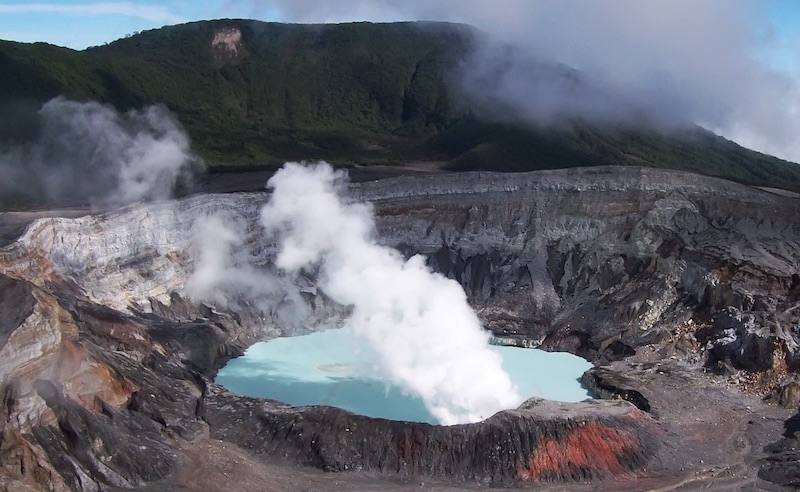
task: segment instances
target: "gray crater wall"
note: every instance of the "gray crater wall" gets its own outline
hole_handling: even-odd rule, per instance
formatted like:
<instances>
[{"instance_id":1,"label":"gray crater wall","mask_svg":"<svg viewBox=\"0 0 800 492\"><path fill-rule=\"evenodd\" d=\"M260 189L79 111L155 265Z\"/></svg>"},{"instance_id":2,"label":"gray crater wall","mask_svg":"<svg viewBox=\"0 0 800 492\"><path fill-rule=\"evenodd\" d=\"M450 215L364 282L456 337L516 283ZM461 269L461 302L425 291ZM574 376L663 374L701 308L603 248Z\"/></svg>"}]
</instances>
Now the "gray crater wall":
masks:
<instances>
[{"instance_id":1,"label":"gray crater wall","mask_svg":"<svg viewBox=\"0 0 800 492\"><path fill-rule=\"evenodd\" d=\"M596 357L615 339L637 346L660 336L664 322L723 307L750 308L759 302L774 303L795 287L799 256L798 201L722 180L675 172L622 167L549 171L523 174L478 173L405 177L350 185L351 199L371 201L375 207L380 242L410 254L425 254L431 268L459 281L484 322L496 335ZM75 282L92 301L118 309L150 311L153 300L169 305L172 293L182 293L193 266L192 225L197 217L217 214L239 220L248 237L241 247L252 262L268 272L276 248L257 223L259 210L269 197L266 193L197 196L178 201L133 206L118 213L74 219L48 218L34 223L20 240L2 253L7 272L23 274L34 261L38 269ZM304 297L314 310L333 316L311 280L305 278Z\"/></svg>"},{"instance_id":2,"label":"gray crater wall","mask_svg":"<svg viewBox=\"0 0 800 492\"><path fill-rule=\"evenodd\" d=\"M522 339L595 357L616 339L637 346L669 333L678 319L705 316L725 306L748 310L759 304L785 301L797 282L798 238L798 201L717 179L651 169L603 168L504 175L482 173L413 180L422 193L414 198L392 195L394 187L404 190L404 177L375 185L390 198L381 198L369 183L357 190L375 202L382 242L399 247L405 254L425 254L432 268L460 281L483 320L499 336Z\"/></svg>"}]
</instances>

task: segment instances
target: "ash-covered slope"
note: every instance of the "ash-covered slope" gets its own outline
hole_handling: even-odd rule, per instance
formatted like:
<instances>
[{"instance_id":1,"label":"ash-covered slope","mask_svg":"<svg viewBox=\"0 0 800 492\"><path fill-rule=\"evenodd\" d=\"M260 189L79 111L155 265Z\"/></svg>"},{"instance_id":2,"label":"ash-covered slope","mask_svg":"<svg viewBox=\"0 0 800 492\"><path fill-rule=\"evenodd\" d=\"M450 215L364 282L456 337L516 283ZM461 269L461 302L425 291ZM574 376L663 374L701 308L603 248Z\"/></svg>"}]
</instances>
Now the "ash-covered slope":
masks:
<instances>
[{"instance_id":1,"label":"ash-covered slope","mask_svg":"<svg viewBox=\"0 0 800 492\"><path fill-rule=\"evenodd\" d=\"M217 367L254 341L295 332L283 302L251 303L246 294L223 307L192 303L185 298L186 281L197 260L192 225L197 218L216 213L239 219L249 235L238 248L265 274L273 270L274 244L255 223L266 194L201 195L178 201L133 206L118 213L72 219L53 218L36 221L18 241L0 250L3 310L19 314L0 325L3 383L2 477L6 484L15 482L94 491L103 484L128 487L154 483L202 488L193 475L222 469L210 455L198 455L192 447L220 453L223 439L249 467L232 478L241 484L269 474L276 485L312 488L316 476L301 467L292 482L277 472L288 462L353 473L336 477L346 489L394 476L450 480L502 483L602 480L593 485L615 489L621 476L653 486L680 483L759 483L757 460L767 457L762 446L779 438L790 411L764 405L741 390L768 392L794 375L798 364L797 316L799 238L798 201L729 182L682 173L632 168L595 168L512 175L483 173L395 179L351 185L352 198L372 201L377 211L380 239L408 254L425 253L432 267L461 282L484 323L503 341L572 351L599 363L618 361L586 376L599 395L627 399L633 403L569 405L535 404L468 426L439 427L368 419L326 407L291 408L276 402L236 397L210 382ZM302 289L312 324L343 315L307 277ZM704 364L726 373L723 377L705 373ZM767 478L781 482L781 470Z\"/></svg>"}]
</instances>

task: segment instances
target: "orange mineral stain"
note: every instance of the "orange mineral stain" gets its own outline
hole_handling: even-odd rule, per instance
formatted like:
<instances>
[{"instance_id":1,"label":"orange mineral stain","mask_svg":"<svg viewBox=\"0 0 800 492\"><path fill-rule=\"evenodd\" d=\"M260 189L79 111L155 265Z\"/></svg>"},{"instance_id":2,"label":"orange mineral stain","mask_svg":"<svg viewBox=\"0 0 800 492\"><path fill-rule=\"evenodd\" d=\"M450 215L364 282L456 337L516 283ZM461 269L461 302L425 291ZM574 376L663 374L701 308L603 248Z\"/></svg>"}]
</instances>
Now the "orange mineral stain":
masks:
<instances>
[{"instance_id":1,"label":"orange mineral stain","mask_svg":"<svg viewBox=\"0 0 800 492\"><path fill-rule=\"evenodd\" d=\"M552 475L567 475L579 469L588 470L592 475L619 474L626 472L626 468L621 462L622 455L629 451L635 450L637 446L635 437L628 431L593 422L584 424L572 431L561 440L550 437L541 438L536 449L528 462L518 466L518 475L525 481L537 481Z\"/></svg>"}]
</instances>

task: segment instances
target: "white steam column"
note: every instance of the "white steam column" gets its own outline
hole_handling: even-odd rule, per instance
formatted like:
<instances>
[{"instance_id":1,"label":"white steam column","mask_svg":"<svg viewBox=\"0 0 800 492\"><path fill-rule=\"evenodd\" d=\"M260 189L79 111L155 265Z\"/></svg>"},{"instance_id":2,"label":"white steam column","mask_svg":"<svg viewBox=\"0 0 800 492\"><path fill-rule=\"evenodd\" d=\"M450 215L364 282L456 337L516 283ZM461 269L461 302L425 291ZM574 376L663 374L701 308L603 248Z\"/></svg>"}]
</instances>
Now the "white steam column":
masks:
<instances>
[{"instance_id":1,"label":"white steam column","mask_svg":"<svg viewBox=\"0 0 800 492\"><path fill-rule=\"evenodd\" d=\"M501 367L502 357L488 348L489 334L484 331L476 315L467 302L466 295L458 283L428 269L422 257L415 256L406 261L397 251L377 244L372 209L368 203L344 203L341 198L346 175L335 171L327 164L307 165L288 163L267 182L273 194L261 213L261 221L268 233L276 233L280 251L276 260L277 267L291 273L307 268L319 269L319 287L335 301L354 309L349 322L357 336L366 341L378 356L381 371L409 392L422 398L430 412L444 425L479 421L503 409L516 408L522 400L510 378Z\"/></svg>"}]
</instances>

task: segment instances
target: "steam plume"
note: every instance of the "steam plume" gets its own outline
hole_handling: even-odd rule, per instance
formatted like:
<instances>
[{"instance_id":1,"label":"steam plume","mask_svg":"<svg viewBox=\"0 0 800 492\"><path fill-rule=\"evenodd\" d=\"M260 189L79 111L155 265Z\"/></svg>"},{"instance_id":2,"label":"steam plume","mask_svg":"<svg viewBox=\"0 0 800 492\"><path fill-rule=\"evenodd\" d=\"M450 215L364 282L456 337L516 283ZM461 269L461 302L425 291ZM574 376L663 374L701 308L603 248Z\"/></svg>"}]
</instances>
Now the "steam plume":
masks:
<instances>
[{"instance_id":1,"label":"steam plume","mask_svg":"<svg viewBox=\"0 0 800 492\"><path fill-rule=\"evenodd\" d=\"M406 261L396 250L376 244L373 212L368 204L344 202L341 197L344 175L323 162L312 166L289 162L267 182L273 193L261 214L261 222L268 232L276 233L280 250L276 260L277 267L289 273L318 268L318 282L321 289L335 301L353 308L350 323L358 337L366 341L378 356L381 370L411 393L422 398L430 412L444 425L475 421L488 417L499 410L516 407L521 401L507 374L501 369L501 357L487 348L488 336L466 301L466 295L458 283L428 270L421 256L415 256Z\"/></svg>"},{"instance_id":2,"label":"steam plume","mask_svg":"<svg viewBox=\"0 0 800 492\"><path fill-rule=\"evenodd\" d=\"M111 107L94 102L77 102L58 97L44 104L38 112L36 135L28 136L28 141L0 149L0 169L7 178L0 185L0 197L24 201L87 202L98 208L110 208L144 200L155 200L169 198L176 184L199 160L191 154L188 136L164 106L150 106L141 110L120 114Z\"/></svg>"},{"instance_id":3,"label":"steam plume","mask_svg":"<svg viewBox=\"0 0 800 492\"><path fill-rule=\"evenodd\" d=\"M188 298L195 302L206 302L216 307L228 309L238 313L250 312L263 319L269 316L280 327L296 327L309 321L310 313L300 295L300 291L290 279L279 277L254 263L252 256L247 249L245 227L233 217L219 213L215 215L198 217L193 224L192 231L193 256L196 260L192 273L188 279L184 291Z\"/></svg>"}]
</instances>

